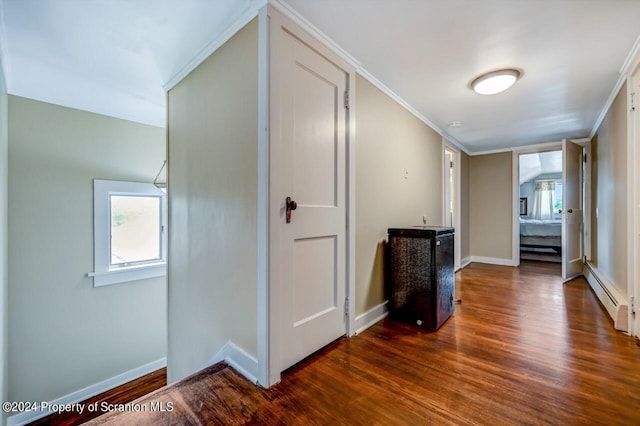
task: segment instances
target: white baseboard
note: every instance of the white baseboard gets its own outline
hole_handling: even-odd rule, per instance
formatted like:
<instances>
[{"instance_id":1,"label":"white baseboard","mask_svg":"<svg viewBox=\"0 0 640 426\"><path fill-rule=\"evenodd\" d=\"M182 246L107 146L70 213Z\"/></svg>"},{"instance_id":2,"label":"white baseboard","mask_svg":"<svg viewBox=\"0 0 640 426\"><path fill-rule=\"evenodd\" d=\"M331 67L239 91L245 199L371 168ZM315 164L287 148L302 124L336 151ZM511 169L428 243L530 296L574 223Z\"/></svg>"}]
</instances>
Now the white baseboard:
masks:
<instances>
[{"instance_id":1,"label":"white baseboard","mask_svg":"<svg viewBox=\"0 0 640 426\"><path fill-rule=\"evenodd\" d=\"M257 383L257 379L258 363L257 359L230 341L228 341L227 346L225 361L251 382L253 383Z\"/></svg>"},{"instance_id":2,"label":"white baseboard","mask_svg":"<svg viewBox=\"0 0 640 426\"><path fill-rule=\"evenodd\" d=\"M355 335L362 333L365 330L386 317L388 314L388 300L363 313L355 317L355 328L356 330Z\"/></svg>"},{"instance_id":3,"label":"white baseboard","mask_svg":"<svg viewBox=\"0 0 640 426\"><path fill-rule=\"evenodd\" d=\"M594 292L614 322L614 328L618 330L628 332L629 330L629 303L627 297L619 292L608 278L589 262L583 268L584 275Z\"/></svg>"},{"instance_id":4,"label":"white baseboard","mask_svg":"<svg viewBox=\"0 0 640 426\"><path fill-rule=\"evenodd\" d=\"M118 375L61 397L49 402L50 406L62 404L68 404L80 402L136 379L162 368L166 366L167 362L166 358L162 358ZM22 426L53 413L48 410L44 410L37 410L20 413L7 418L7 426Z\"/></svg>"},{"instance_id":5,"label":"white baseboard","mask_svg":"<svg viewBox=\"0 0 640 426\"><path fill-rule=\"evenodd\" d=\"M257 383L258 363L257 359L235 344L231 341L228 341L208 362L205 368L224 361L236 370L248 380L253 383Z\"/></svg>"},{"instance_id":6,"label":"white baseboard","mask_svg":"<svg viewBox=\"0 0 640 426\"><path fill-rule=\"evenodd\" d=\"M496 258L479 256L469 256L470 262L475 262L480 263L497 265L504 266L513 266L513 260L511 259Z\"/></svg>"},{"instance_id":7,"label":"white baseboard","mask_svg":"<svg viewBox=\"0 0 640 426\"><path fill-rule=\"evenodd\" d=\"M471 262L471 257L467 257L461 260L461 264L456 270L456 272L464 268L470 264Z\"/></svg>"}]
</instances>

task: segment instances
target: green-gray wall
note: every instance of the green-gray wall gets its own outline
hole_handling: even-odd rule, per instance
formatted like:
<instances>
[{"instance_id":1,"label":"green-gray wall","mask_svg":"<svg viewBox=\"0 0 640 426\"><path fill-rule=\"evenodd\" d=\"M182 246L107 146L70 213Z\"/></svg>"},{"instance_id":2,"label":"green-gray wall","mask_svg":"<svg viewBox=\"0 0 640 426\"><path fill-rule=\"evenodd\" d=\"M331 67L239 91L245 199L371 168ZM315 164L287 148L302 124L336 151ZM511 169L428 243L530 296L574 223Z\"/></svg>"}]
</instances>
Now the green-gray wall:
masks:
<instances>
[{"instance_id":1,"label":"green-gray wall","mask_svg":"<svg viewBox=\"0 0 640 426\"><path fill-rule=\"evenodd\" d=\"M93 270L93 178L151 182L165 159L165 133L163 129L17 97L9 96L9 181L8 238L9 300L8 401L50 401L164 357L166 353L166 281L164 277L96 288L86 274Z\"/></svg>"},{"instance_id":2,"label":"green-gray wall","mask_svg":"<svg viewBox=\"0 0 640 426\"><path fill-rule=\"evenodd\" d=\"M178 380L205 367L227 342L231 341L251 355L257 355L257 243L258 37L258 23L255 19L221 47L169 92L169 233L169 322L168 375L169 383Z\"/></svg>"},{"instance_id":3,"label":"green-gray wall","mask_svg":"<svg viewBox=\"0 0 640 426\"><path fill-rule=\"evenodd\" d=\"M604 274L622 294L628 294L627 285L627 142L627 88L625 83L616 97L592 141L592 209L591 213L592 221L592 256L591 261L596 267L599 274ZM599 210L596 218L595 208Z\"/></svg>"},{"instance_id":4,"label":"green-gray wall","mask_svg":"<svg viewBox=\"0 0 640 426\"><path fill-rule=\"evenodd\" d=\"M429 225L442 225L443 201L442 169L443 165L442 137L429 127L366 80L358 76L356 82L356 276L356 315L362 314L385 301L384 280L384 256L388 228L421 225L425 214ZM404 170L408 170L408 179L404 175Z\"/></svg>"},{"instance_id":5,"label":"green-gray wall","mask_svg":"<svg viewBox=\"0 0 640 426\"><path fill-rule=\"evenodd\" d=\"M511 263L512 257L512 152L483 155L469 157L469 244L470 256L497 259L502 262Z\"/></svg>"}]
</instances>

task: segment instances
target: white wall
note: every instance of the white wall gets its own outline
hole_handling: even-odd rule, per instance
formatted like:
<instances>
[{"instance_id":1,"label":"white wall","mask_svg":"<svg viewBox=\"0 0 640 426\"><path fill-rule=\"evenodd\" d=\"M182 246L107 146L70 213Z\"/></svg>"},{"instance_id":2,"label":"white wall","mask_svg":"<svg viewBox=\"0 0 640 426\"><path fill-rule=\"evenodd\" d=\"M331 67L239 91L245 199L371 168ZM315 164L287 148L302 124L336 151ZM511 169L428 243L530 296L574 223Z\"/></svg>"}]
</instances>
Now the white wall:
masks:
<instances>
[{"instance_id":1,"label":"white wall","mask_svg":"<svg viewBox=\"0 0 640 426\"><path fill-rule=\"evenodd\" d=\"M229 340L255 358L257 351L257 212L258 24L254 19L169 92L169 318L168 381L173 382L203 368Z\"/></svg>"},{"instance_id":2,"label":"white wall","mask_svg":"<svg viewBox=\"0 0 640 426\"><path fill-rule=\"evenodd\" d=\"M49 401L164 357L166 353L166 279L158 278L96 288L86 274L93 270L93 195L92 182L94 178L151 182L165 158L165 133L163 129L17 97L9 96L9 348L8 399L15 401Z\"/></svg>"}]
</instances>

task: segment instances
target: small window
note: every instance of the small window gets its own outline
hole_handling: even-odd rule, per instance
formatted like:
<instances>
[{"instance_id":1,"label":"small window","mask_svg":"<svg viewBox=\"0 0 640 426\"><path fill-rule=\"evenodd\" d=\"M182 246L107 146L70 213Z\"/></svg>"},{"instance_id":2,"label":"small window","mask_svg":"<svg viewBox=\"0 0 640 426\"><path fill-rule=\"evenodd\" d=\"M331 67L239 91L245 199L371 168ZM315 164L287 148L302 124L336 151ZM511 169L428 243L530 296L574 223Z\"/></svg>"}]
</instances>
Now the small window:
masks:
<instances>
[{"instance_id":1,"label":"small window","mask_svg":"<svg viewBox=\"0 0 640 426\"><path fill-rule=\"evenodd\" d=\"M95 272L88 274L94 278L94 286L113 284L166 275L166 195L150 183L144 183L98 180L94 180L94 214Z\"/></svg>"},{"instance_id":2,"label":"small window","mask_svg":"<svg viewBox=\"0 0 640 426\"><path fill-rule=\"evenodd\" d=\"M556 183L553 196L554 209L554 213L559 215L562 211L563 205L563 199L562 201L563 193L563 187L561 179L560 181L556 181Z\"/></svg>"}]
</instances>

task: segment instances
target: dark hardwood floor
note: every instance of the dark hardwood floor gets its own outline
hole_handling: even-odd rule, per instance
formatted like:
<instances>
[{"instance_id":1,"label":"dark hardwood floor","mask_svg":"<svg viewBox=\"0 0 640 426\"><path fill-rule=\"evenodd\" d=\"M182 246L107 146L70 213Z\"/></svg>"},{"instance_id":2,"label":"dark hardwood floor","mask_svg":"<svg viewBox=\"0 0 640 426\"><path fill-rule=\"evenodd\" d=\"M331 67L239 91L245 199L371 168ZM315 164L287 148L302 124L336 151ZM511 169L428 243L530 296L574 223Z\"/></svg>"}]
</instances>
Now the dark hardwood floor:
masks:
<instances>
[{"instance_id":1,"label":"dark hardwood floor","mask_svg":"<svg viewBox=\"0 0 640 426\"><path fill-rule=\"evenodd\" d=\"M156 390L166 386L166 367L158 370L124 384L108 391L95 396L82 402L86 406L97 403L99 408L102 403L115 404L124 404L135 400ZM68 426L81 424L101 415L100 410L94 411L84 410L81 415L76 411L65 412L60 414L56 413L35 421L29 424L31 426L41 425Z\"/></svg>"},{"instance_id":2,"label":"dark hardwood floor","mask_svg":"<svg viewBox=\"0 0 640 426\"><path fill-rule=\"evenodd\" d=\"M268 391L251 384L228 366L220 364L136 401L147 412L111 413L93 420L90 424L181 425L229 424L360 424L403 425L407 424L460 425L640 425L640 349L632 338L613 329L612 323L583 278L562 283L557 266L525 261L520 268L472 264L457 274L457 297L462 299L453 317L434 333L386 319L353 339L341 339L284 373L280 383ZM150 412L150 402L172 404L172 412Z\"/></svg>"}]
</instances>

